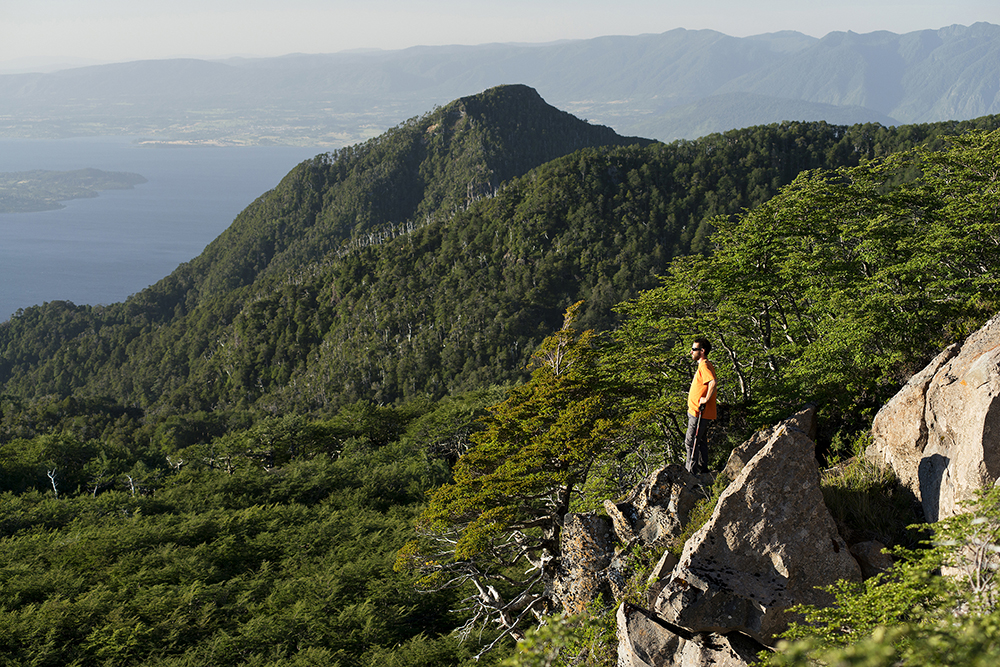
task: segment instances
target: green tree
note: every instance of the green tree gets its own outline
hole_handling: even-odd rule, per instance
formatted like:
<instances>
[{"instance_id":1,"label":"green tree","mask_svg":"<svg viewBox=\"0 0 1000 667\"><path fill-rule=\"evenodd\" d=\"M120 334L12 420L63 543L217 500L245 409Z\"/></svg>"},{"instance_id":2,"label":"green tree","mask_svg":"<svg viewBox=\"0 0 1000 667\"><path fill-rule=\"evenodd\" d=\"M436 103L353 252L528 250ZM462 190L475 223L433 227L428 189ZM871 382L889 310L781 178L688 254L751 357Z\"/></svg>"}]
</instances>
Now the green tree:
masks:
<instances>
[{"instance_id":1,"label":"green tree","mask_svg":"<svg viewBox=\"0 0 1000 667\"><path fill-rule=\"evenodd\" d=\"M1000 614L997 610L996 572L1000 562L1000 489L983 490L964 508L968 511L925 527L932 535L925 550L896 549L897 562L888 571L861 583L840 582L828 589L836 598L836 604L825 608L804 606L794 609L804 614L805 622L793 624L767 663L775 666L848 665L924 667L983 666L996 664L1000 656Z\"/></svg>"},{"instance_id":2,"label":"green tree","mask_svg":"<svg viewBox=\"0 0 1000 667\"><path fill-rule=\"evenodd\" d=\"M667 359L678 356L687 336L704 331L715 343L714 362L726 381L721 394L730 405L748 411L750 429L775 420L806 400L814 399L833 420L858 430L904 381L943 346L966 334L995 312L1000 301L1000 283L993 268L1000 262L1000 131L951 137L947 150L916 148L848 169L805 172L767 203L734 219L715 218L712 254L675 260L661 287L644 293L621 308L627 320L618 337L636 360L652 350L654 365L636 370L635 383L656 389L658 373L676 394L683 391L681 375L666 373Z\"/></svg>"},{"instance_id":3,"label":"green tree","mask_svg":"<svg viewBox=\"0 0 1000 667\"><path fill-rule=\"evenodd\" d=\"M523 641L519 642L515 654L502 663L503 667L604 667L616 664L618 641L615 630L617 626L614 610L588 610L580 614L572 616L560 615L551 617L547 623L529 631Z\"/></svg>"},{"instance_id":4,"label":"green tree","mask_svg":"<svg viewBox=\"0 0 1000 667\"><path fill-rule=\"evenodd\" d=\"M545 588L557 569L560 556L560 531L564 516L581 501L595 464L629 443L622 435L622 419L614 387L603 373L594 331L577 332L572 326L580 302L568 308L562 329L545 340L534 355L535 367L529 382L512 390L508 399L491 409L483 430L472 434L472 448L458 460L453 470L454 481L434 491L423 517L424 542L414 541L401 551L397 566L421 571L427 588L446 588L471 583L469 628L480 623L495 622L503 631L498 641L508 635L520 639L528 625L553 609Z\"/></svg>"}]
</instances>

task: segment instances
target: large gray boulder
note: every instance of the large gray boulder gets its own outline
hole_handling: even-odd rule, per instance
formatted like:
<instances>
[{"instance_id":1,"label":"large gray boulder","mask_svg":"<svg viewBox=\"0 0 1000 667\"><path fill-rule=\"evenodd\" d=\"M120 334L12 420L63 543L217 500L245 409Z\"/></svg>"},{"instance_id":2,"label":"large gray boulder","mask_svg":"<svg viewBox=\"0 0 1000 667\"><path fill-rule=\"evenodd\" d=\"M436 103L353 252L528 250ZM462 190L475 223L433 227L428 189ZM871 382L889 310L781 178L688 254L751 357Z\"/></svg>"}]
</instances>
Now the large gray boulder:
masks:
<instances>
[{"instance_id":1,"label":"large gray boulder","mask_svg":"<svg viewBox=\"0 0 1000 667\"><path fill-rule=\"evenodd\" d=\"M780 429L785 428L803 433L809 438L815 442L818 428L817 423L817 406L809 403L793 415L773 426L757 432L733 450L722 473L723 477L730 480L735 479L743 468L767 443Z\"/></svg>"},{"instance_id":2,"label":"large gray boulder","mask_svg":"<svg viewBox=\"0 0 1000 667\"><path fill-rule=\"evenodd\" d=\"M706 633L696 634L668 624L646 610L624 602L617 611L618 637L618 667L746 667L756 662L757 655L764 647L750 638L737 633L728 634Z\"/></svg>"},{"instance_id":3,"label":"large gray boulder","mask_svg":"<svg viewBox=\"0 0 1000 667\"><path fill-rule=\"evenodd\" d=\"M802 603L823 606L833 602L830 595L818 589L842 579L861 581L861 572L823 502L814 443L805 433L785 426L777 430L724 491L710 520L686 542L680 561L656 599L654 610L663 621L693 633L744 634L766 644L787 627L790 607Z\"/></svg>"},{"instance_id":4,"label":"large gray boulder","mask_svg":"<svg viewBox=\"0 0 1000 667\"><path fill-rule=\"evenodd\" d=\"M672 464L652 472L644 483L638 484L621 502L615 503L609 500L604 501L605 510L612 521L619 540L624 544L639 542L646 545L663 544L682 533L692 507L707 494L700 480L680 465Z\"/></svg>"},{"instance_id":5,"label":"large gray boulder","mask_svg":"<svg viewBox=\"0 0 1000 667\"><path fill-rule=\"evenodd\" d=\"M872 427L873 441L865 453L869 459L891 468L921 502L926 520L930 522L953 515L960 511L962 502L971 498L976 489L993 485L1000 477L1000 327L1000 316L996 316L962 343L948 347L911 379L877 414Z\"/></svg>"}]
</instances>

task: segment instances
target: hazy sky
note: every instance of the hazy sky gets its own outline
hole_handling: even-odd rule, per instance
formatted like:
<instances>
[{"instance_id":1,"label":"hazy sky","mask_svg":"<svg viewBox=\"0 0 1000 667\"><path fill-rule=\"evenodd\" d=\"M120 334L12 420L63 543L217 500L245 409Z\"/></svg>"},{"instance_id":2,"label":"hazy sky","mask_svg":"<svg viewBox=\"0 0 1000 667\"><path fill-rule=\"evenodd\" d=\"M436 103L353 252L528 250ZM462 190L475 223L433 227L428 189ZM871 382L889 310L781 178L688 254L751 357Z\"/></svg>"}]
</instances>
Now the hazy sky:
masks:
<instances>
[{"instance_id":1,"label":"hazy sky","mask_svg":"<svg viewBox=\"0 0 1000 667\"><path fill-rule=\"evenodd\" d=\"M984 21L1000 24L1000 0L400 0L0 0L0 66L57 60L82 59L105 62L185 56L206 58L239 55L275 56L290 53L326 53L359 48L399 49L417 45L476 44L491 42L534 42L664 32L675 28L712 29L737 37L781 30L795 30L818 37L833 31L851 30L861 33L884 29L897 33Z\"/></svg>"}]
</instances>

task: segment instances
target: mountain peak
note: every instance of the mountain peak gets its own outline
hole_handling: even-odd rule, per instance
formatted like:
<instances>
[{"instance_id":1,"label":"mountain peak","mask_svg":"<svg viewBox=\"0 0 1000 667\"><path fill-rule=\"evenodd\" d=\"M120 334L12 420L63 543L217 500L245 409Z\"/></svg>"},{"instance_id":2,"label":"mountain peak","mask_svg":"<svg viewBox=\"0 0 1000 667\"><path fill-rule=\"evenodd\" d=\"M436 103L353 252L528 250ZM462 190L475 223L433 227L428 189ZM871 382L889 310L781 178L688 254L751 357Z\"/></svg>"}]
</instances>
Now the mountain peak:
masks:
<instances>
[{"instance_id":1,"label":"mountain peak","mask_svg":"<svg viewBox=\"0 0 1000 667\"><path fill-rule=\"evenodd\" d=\"M241 213L234 223L193 262L205 274L201 293L224 291L254 282L263 272L280 273L307 262L316 261L350 241L392 226L412 224L438 214L463 208L477 198L493 193L504 182L524 174L539 165L587 147L654 143L647 139L622 137L606 126L593 125L547 104L533 88L523 85L504 85L462 98L406 122L370 141L324 154L298 165L279 185ZM291 222L274 212L291 207L309 213Z\"/></svg>"}]
</instances>

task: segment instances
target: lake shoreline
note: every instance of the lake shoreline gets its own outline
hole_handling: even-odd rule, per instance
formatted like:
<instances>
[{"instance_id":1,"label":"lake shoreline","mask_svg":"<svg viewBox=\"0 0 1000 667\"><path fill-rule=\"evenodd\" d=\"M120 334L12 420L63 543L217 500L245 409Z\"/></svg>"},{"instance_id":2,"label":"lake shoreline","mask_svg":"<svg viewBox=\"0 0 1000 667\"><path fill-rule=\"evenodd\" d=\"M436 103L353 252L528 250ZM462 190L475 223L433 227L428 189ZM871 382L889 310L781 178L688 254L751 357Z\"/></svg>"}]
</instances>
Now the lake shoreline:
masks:
<instances>
[{"instance_id":1,"label":"lake shoreline","mask_svg":"<svg viewBox=\"0 0 1000 667\"><path fill-rule=\"evenodd\" d=\"M103 190L98 197L66 201L63 209L22 213L0 213L0 323L19 310L54 300L93 305L117 303L166 277L181 264L194 258L256 199L274 187L295 165L324 151L323 147L264 147L174 146L168 151L137 143L137 137L91 137L74 139L0 139L0 173L37 170L68 171L87 168L141 174L148 182L131 190Z\"/></svg>"}]
</instances>

